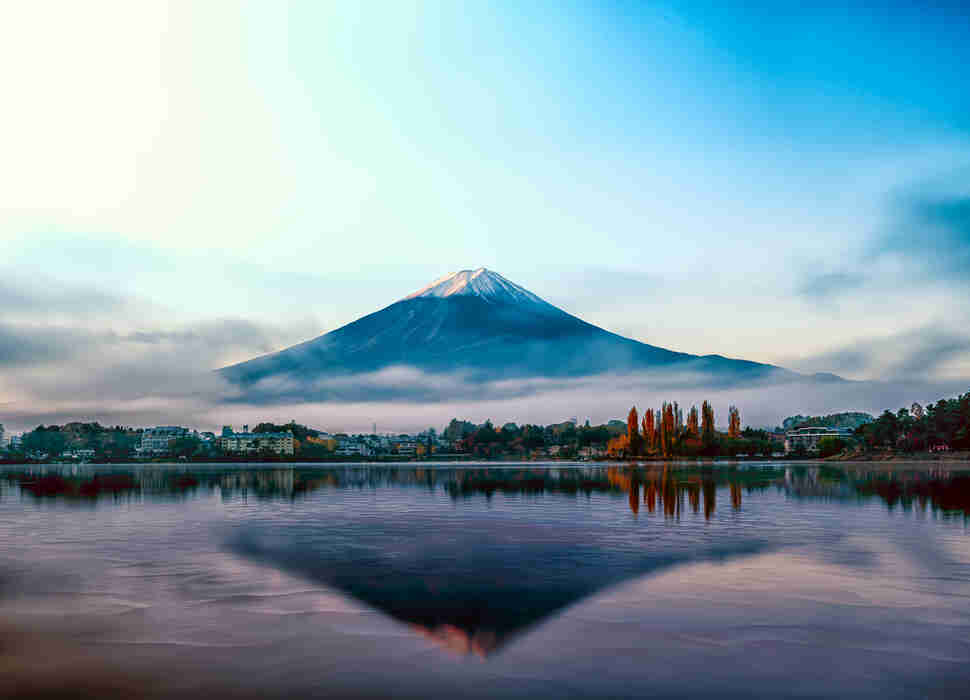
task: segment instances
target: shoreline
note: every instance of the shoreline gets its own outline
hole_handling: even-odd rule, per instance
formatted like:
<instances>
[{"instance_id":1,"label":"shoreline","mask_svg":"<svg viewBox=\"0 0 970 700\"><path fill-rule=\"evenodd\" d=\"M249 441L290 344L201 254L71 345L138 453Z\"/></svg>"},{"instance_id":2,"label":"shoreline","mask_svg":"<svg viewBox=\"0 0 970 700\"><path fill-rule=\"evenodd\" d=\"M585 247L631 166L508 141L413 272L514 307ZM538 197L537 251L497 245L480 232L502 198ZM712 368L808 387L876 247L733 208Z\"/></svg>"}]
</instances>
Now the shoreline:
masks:
<instances>
[{"instance_id":1,"label":"shoreline","mask_svg":"<svg viewBox=\"0 0 970 700\"><path fill-rule=\"evenodd\" d=\"M240 465L271 467L358 466L407 466L446 465L506 466L550 465L603 467L620 466L650 466L666 464L702 467L720 467L749 464L844 466L863 465L870 467L883 466L887 469L897 465L923 465L936 468L970 470L970 452L959 452L943 456L930 456L924 453L908 456L903 454L834 456L823 458L802 457L794 458L741 457L669 458L648 457L630 458L602 458L589 460L554 458L518 459L511 457L486 458L470 456L458 459L426 459L404 460L396 459L264 460L169 460L147 461L138 460L107 462L39 461L12 461L0 460L0 467L73 466L112 467L140 466L181 467L206 466L210 467Z\"/></svg>"}]
</instances>

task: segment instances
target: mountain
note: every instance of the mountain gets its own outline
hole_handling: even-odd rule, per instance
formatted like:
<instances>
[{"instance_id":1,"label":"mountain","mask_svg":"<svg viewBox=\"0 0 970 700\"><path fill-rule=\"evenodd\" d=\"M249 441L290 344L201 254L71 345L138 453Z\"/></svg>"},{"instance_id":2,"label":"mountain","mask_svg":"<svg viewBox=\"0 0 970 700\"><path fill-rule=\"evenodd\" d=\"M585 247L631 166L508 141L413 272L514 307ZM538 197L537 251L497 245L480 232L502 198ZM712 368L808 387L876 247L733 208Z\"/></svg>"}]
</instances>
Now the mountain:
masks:
<instances>
[{"instance_id":1,"label":"mountain","mask_svg":"<svg viewBox=\"0 0 970 700\"><path fill-rule=\"evenodd\" d=\"M222 376L238 387L246 399L292 398L313 399L395 398L394 382L356 387L354 379L399 366L435 375L460 374L464 385L504 379L563 379L649 371L664 377L687 376L708 386L781 379L796 379L802 376L774 366L713 355L698 356L669 350L617 335L575 317L493 271L481 268L446 276L384 308L307 342L220 370ZM427 398L435 394L434 387L428 387Z\"/></svg>"}]
</instances>

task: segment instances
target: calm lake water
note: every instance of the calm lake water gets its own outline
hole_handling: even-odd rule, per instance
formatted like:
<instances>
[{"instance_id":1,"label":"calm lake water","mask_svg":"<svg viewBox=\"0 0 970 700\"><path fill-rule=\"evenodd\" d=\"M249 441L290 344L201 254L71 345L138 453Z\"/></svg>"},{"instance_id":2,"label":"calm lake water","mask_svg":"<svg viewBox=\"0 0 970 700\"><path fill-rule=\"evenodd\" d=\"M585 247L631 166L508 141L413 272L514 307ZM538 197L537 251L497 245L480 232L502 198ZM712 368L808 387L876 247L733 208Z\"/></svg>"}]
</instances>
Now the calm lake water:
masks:
<instances>
[{"instance_id":1,"label":"calm lake water","mask_svg":"<svg viewBox=\"0 0 970 700\"><path fill-rule=\"evenodd\" d=\"M678 465L595 467L558 465L244 466L0 466L0 697L530 697L759 697L970 698L970 471L901 464L874 473L861 466L750 464L700 468Z\"/></svg>"}]
</instances>

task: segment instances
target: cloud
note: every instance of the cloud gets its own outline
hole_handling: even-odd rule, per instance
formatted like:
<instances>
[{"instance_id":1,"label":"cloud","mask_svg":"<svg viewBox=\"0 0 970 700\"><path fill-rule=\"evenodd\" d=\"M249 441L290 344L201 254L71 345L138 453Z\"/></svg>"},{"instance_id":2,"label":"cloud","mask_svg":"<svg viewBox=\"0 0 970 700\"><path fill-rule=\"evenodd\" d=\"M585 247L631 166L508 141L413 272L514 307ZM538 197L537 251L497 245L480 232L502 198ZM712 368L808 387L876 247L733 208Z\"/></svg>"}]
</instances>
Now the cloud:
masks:
<instances>
[{"instance_id":1,"label":"cloud","mask_svg":"<svg viewBox=\"0 0 970 700\"><path fill-rule=\"evenodd\" d=\"M462 373L428 374L407 366L305 386L303 397L287 389L299 388L295 378L274 381L275 399L254 402L238 394L214 372L198 368L206 363L186 360L199 345L171 354L169 343L147 345L158 350L120 357L101 348L107 359L80 372L57 365L19 373L18 388L31 393L0 407L7 428L24 429L43 423L61 423L71 420L98 420L105 424L147 425L180 424L211 430L225 424L296 421L332 431L369 432L374 421L381 431L406 431L443 426L453 417L482 421L529 423L558 422L569 416L588 417L595 423L625 416L631 405L657 407L663 400L675 400L686 406L712 400L722 424L730 404L739 405L745 425L776 425L787 415L851 410L876 411L953 395L967 388L958 382L911 381L890 383L793 381L724 387L706 385L690 373L675 375L648 372L569 379L530 378L484 382L474 381ZM131 349L125 341L119 341L121 349ZM293 386L279 386L284 381L294 381Z\"/></svg>"},{"instance_id":2,"label":"cloud","mask_svg":"<svg viewBox=\"0 0 970 700\"><path fill-rule=\"evenodd\" d=\"M63 312L78 315L116 313L130 307L133 302L120 296L89 287L65 285L46 280L41 284L35 276L32 280L14 277L8 271L0 281L0 308L6 313L50 314Z\"/></svg>"},{"instance_id":3,"label":"cloud","mask_svg":"<svg viewBox=\"0 0 970 700\"><path fill-rule=\"evenodd\" d=\"M17 369L60 361L69 360L93 344L112 342L110 335L99 337L83 330L72 328L44 326L24 326L0 323L0 369Z\"/></svg>"},{"instance_id":4,"label":"cloud","mask_svg":"<svg viewBox=\"0 0 970 700\"><path fill-rule=\"evenodd\" d=\"M956 195L952 196L917 196L905 199L901 204L897 223L890 231L876 241L874 248L875 254L898 256L921 265L923 275L936 279L944 279L965 284L970 282L970 196Z\"/></svg>"},{"instance_id":5,"label":"cloud","mask_svg":"<svg viewBox=\"0 0 970 700\"><path fill-rule=\"evenodd\" d=\"M924 380L935 380L956 362L962 361L967 370L963 377L970 381L970 334L958 332L942 325L933 325L876 339L866 339L807 358L794 360L793 364L804 371L829 371L853 377L877 377L889 381Z\"/></svg>"},{"instance_id":6,"label":"cloud","mask_svg":"<svg viewBox=\"0 0 970 700\"><path fill-rule=\"evenodd\" d=\"M188 323L170 328L119 331L83 322L73 325L49 322L42 316L37 323L0 321L0 422L27 427L42 422L87 419L127 423L138 421L182 422L190 418L204 420L214 407L233 396L235 389L224 382L212 369L225 364L269 352L316 334L311 322L277 326L230 318ZM25 295L30 303L40 302Z\"/></svg>"},{"instance_id":7,"label":"cloud","mask_svg":"<svg viewBox=\"0 0 970 700\"><path fill-rule=\"evenodd\" d=\"M843 271L808 275L797 288L797 295L817 300L827 299L858 288L865 283L864 275Z\"/></svg>"},{"instance_id":8,"label":"cloud","mask_svg":"<svg viewBox=\"0 0 970 700\"><path fill-rule=\"evenodd\" d=\"M884 206L885 221L840 261L821 259L802 269L796 278L795 295L814 302L845 301L870 293L879 295L920 292L928 285L967 285L970 280L970 171L965 169L908 185L891 195Z\"/></svg>"}]
</instances>

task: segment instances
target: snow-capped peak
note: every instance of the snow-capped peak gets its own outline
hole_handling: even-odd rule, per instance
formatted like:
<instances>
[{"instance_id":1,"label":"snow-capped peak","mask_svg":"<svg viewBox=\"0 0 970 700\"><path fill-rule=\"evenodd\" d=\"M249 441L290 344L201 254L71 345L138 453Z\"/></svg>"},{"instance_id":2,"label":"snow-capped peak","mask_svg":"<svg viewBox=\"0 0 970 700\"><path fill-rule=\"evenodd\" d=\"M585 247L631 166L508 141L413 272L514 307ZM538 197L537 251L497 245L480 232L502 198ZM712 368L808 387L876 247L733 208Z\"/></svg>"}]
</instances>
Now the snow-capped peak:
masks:
<instances>
[{"instance_id":1,"label":"snow-capped peak","mask_svg":"<svg viewBox=\"0 0 970 700\"><path fill-rule=\"evenodd\" d=\"M463 270L441 278L405 298L406 299L437 297L441 298L456 296L477 296L491 302L538 304L544 306L550 306L538 296L498 274L483 267L473 270Z\"/></svg>"}]
</instances>

